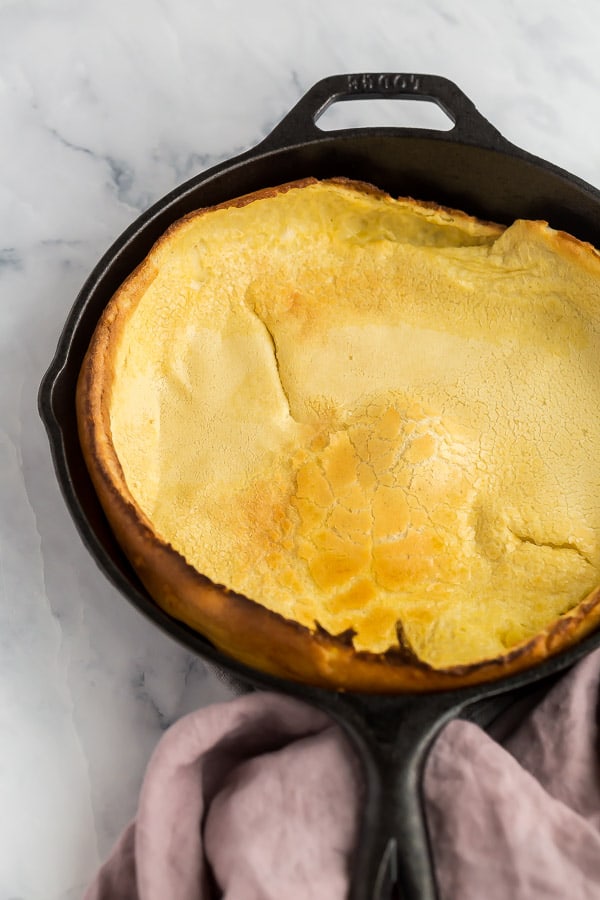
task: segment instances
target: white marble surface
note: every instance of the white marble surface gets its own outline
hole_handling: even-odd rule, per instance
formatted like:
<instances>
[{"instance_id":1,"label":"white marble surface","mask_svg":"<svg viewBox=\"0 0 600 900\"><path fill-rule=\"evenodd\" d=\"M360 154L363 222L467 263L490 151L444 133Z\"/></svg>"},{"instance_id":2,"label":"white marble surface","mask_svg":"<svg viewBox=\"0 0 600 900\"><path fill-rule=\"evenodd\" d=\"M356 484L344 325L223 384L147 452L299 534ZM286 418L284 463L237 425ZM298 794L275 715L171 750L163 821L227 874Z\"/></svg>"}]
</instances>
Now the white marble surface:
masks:
<instances>
[{"instance_id":1,"label":"white marble surface","mask_svg":"<svg viewBox=\"0 0 600 900\"><path fill-rule=\"evenodd\" d=\"M85 552L59 494L36 404L37 388L76 292L101 253L139 212L189 176L256 143L313 82L330 73L364 71L429 71L454 79L510 140L600 186L600 9L595 1L501 0L379 0L373 4L344 0L161 0L0 0L0 687L0 900L68 900L81 896L85 885L133 811L145 764L164 727L188 710L228 695L201 662L158 631L120 598ZM381 114L395 116L401 103Z\"/></svg>"}]
</instances>

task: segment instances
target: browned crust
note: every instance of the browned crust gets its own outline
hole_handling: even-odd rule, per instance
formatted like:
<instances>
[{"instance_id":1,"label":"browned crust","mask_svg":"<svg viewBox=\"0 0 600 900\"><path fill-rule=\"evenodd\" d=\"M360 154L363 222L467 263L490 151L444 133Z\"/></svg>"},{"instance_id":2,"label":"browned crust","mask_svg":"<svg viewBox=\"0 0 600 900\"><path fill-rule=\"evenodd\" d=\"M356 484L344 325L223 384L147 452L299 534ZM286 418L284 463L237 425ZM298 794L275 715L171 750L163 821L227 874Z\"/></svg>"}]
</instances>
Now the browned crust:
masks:
<instances>
[{"instance_id":1,"label":"browned crust","mask_svg":"<svg viewBox=\"0 0 600 900\"><path fill-rule=\"evenodd\" d=\"M79 434L84 458L101 503L116 537L150 594L168 614L198 630L225 653L250 666L271 674L327 688L376 693L418 692L449 689L493 681L524 670L569 647L591 632L600 623L600 588L536 636L495 659L438 670L399 650L380 655L355 651L346 636L333 637L317 627L315 632L211 581L188 564L182 556L158 537L129 491L111 439L108 394L113 366L113 348L132 308L157 273L153 261L159 246L187 221L209 210L197 211L174 223L155 245L148 257L129 277L108 304L98 324L82 366L75 395ZM311 178L261 190L209 208L237 207L299 187L317 182ZM341 178L330 180L378 196L389 196L373 186ZM465 220L473 217L435 204L420 204ZM502 227L490 223L490 228L502 231ZM578 241L574 252L583 252Z\"/></svg>"}]
</instances>

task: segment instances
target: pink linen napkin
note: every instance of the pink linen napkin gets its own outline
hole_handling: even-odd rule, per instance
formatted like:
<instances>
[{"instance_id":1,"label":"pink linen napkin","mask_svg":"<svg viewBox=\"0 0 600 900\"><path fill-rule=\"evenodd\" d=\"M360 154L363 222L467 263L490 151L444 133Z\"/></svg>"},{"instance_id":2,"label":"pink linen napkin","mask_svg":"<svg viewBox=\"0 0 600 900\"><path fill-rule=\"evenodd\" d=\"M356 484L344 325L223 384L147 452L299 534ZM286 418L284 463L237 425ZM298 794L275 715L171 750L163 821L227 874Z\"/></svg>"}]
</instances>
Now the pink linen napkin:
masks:
<instances>
[{"instance_id":1,"label":"pink linen napkin","mask_svg":"<svg viewBox=\"0 0 600 900\"><path fill-rule=\"evenodd\" d=\"M343 734L325 715L294 699L268 693L254 693L192 713L173 725L160 741L148 765L135 820L128 827L85 895L85 900L284 900L341 900L346 896L362 795L359 767ZM600 896L600 761L598 737L600 653L596 651L565 676L500 746L474 723L452 721L439 735L428 759L424 781L427 818L432 840L440 900L598 900Z\"/></svg>"}]
</instances>

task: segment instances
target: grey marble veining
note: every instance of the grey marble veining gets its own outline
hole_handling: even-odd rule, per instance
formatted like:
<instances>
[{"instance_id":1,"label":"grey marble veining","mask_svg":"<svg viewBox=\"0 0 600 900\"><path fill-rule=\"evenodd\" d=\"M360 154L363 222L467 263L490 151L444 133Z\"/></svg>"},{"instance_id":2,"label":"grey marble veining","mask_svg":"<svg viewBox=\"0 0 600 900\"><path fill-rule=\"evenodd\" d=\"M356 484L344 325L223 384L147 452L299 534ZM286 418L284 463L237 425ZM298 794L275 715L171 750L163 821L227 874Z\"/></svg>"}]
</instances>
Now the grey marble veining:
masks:
<instances>
[{"instance_id":1,"label":"grey marble veining","mask_svg":"<svg viewBox=\"0 0 600 900\"><path fill-rule=\"evenodd\" d=\"M145 764L164 728L187 711L230 695L209 669L129 607L99 572L82 545L59 494L36 404L38 386L77 291L101 254L141 211L185 179L259 141L315 80L340 71L408 71L436 73L455 80L506 138L600 186L600 13L594 0L571 3L508 0L357 3L353 0L300 0L292 6L269 0L224 0L104 3L99 0L3 0L0 9L0 589L0 900L75 900L133 812Z\"/></svg>"}]
</instances>

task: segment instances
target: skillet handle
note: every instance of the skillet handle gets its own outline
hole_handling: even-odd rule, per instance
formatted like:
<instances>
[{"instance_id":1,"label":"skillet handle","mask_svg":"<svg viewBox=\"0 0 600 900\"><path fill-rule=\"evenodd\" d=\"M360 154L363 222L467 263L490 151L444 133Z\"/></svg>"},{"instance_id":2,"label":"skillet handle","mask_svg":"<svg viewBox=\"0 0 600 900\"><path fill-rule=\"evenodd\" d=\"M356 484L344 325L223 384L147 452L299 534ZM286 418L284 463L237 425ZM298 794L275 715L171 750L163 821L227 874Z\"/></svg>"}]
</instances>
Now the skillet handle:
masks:
<instances>
[{"instance_id":1,"label":"skillet handle","mask_svg":"<svg viewBox=\"0 0 600 900\"><path fill-rule=\"evenodd\" d=\"M363 817L353 860L349 900L437 900L437 891L422 794L422 778L427 756L439 731L451 720L459 717L472 719L484 727L513 702L513 692L491 692L474 688L457 694L411 695L395 698L375 711L359 697L347 697L336 719L347 734L362 763L365 786Z\"/></svg>"},{"instance_id":2,"label":"skillet handle","mask_svg":"<svg viewBox=\"0 0 600 900\"><path fill-rule=\"evenodd\" d=\"M349 900L388 900L398 897L402 900L437 900L437 891L421 793L422 775L429 750L436 736L445 723L459 714L462 708L438 702L433 698L406 697L401 709L375 717L365 715L367 730L357 732L352 727L347 731L362 761L366 791L361 830L354 859Z\"/></svg>"},{"instance_id":3,"label":"skillet handle","mask_svg":"<svg viewBox=\"0 0 600 900\"><path fill-rule=\"evenodd\" d=\"M451 141L474 144L493 149L510 146L509 142L480 114L470 99L450 80L437 75L407 73L356 73L330 76L316 83L301 99L259 146L270 149L292 146L312 140L322 139L328 134L318 127L317 120L331 104L339 101L369 99L413 99L431 101L438 105L454 123L454 127L440 132L432 129L406 128L382 128L375 131L418 135L425 133L429 136L437 135ZM360 133L363 129L349 129L342 132L346 134Z\"/></svg>"}]
</instances>

